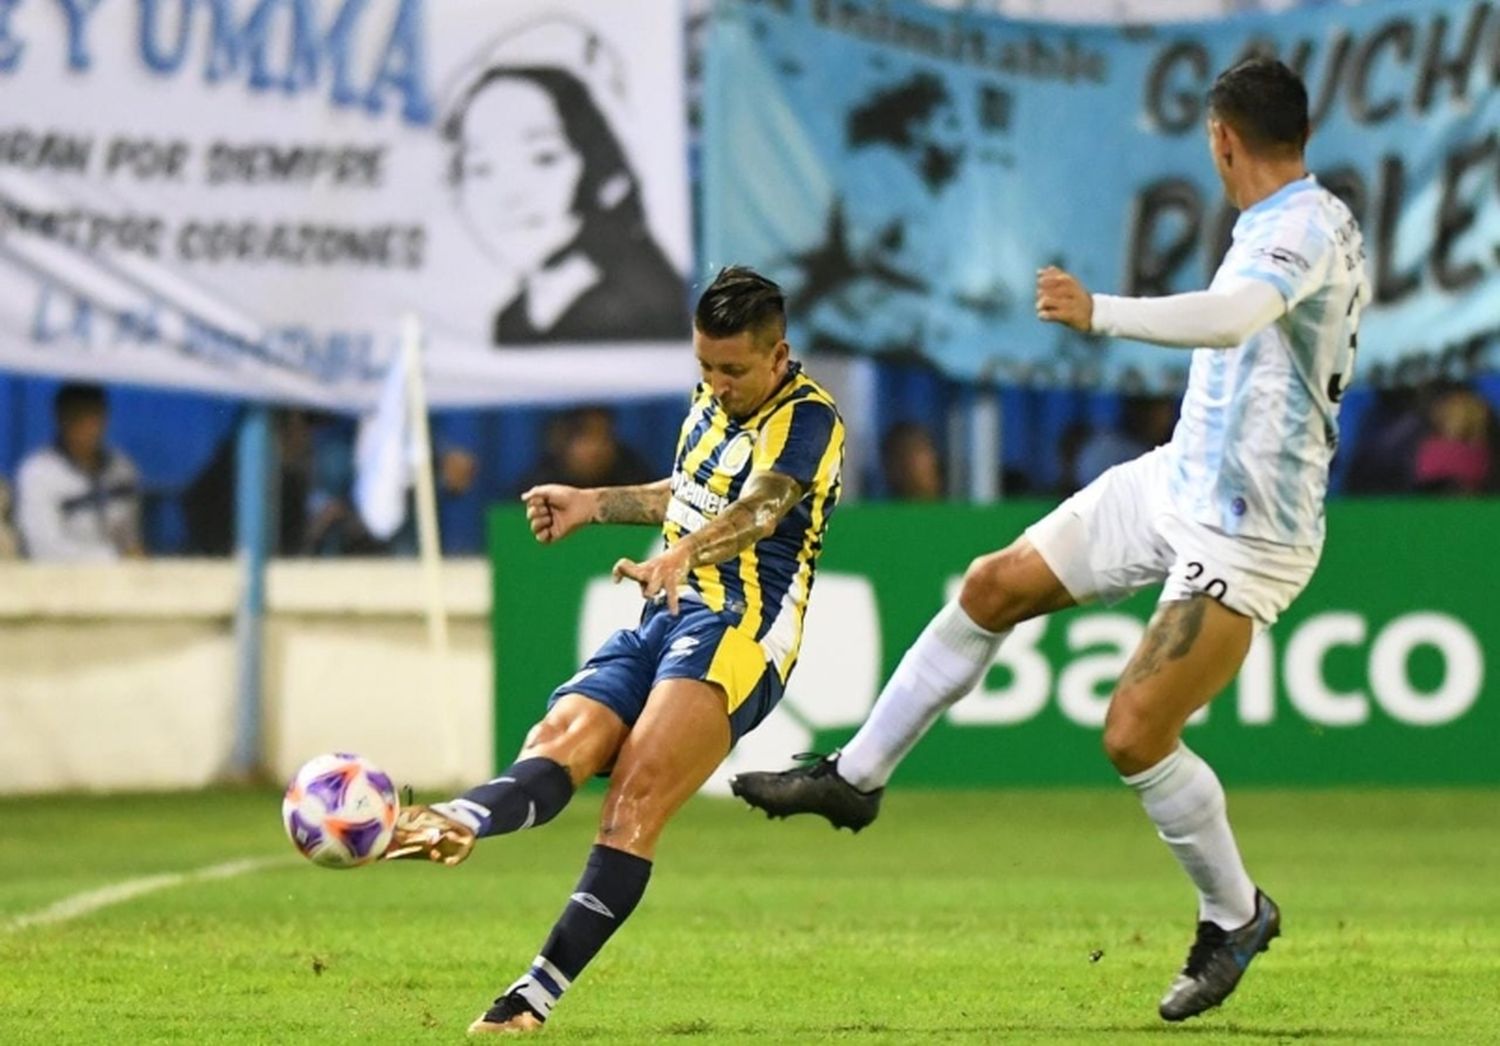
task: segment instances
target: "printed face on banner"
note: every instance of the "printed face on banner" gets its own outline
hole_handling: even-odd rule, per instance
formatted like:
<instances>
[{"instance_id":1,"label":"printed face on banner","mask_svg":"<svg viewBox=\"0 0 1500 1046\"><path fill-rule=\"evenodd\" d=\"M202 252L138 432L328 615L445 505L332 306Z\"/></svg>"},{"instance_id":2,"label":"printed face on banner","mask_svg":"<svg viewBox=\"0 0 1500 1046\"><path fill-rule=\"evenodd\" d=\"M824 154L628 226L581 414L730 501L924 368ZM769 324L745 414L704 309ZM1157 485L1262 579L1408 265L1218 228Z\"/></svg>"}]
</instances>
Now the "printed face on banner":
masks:
<instances>
[{"instance_id":1,"label":"printed face on banner","mask_svg":"<svg viewBox=\"0 0 1500 1046\"><path fill-rule=\"evenodd\" d=\"M446 130L456 152L451 169L459 214L481 251L501 268L511 287L494 310L489 339L497 346L603 341L667 340L687 332L684 283L656 241L648 221L640 177L621 141L625 69L613 46L599 30L579 22L557 20L530 24L485 49L448 115Z\"/></svg>"},{"instance_id":2,"label":"printed face on banner","mask_svg":"<svg viewBox=\"0 0 1500 1046\"><path fill-rule=\"evenodd\" d=\"M547 259L574 241L582 224L573 209L584 161L567 137L555 103L542 88L519 76L497 80L473 100L465 116L464 133L456 170L462 216L481 247L500 264L524 274L540 271Z\"/></svg>"}]
</instances>

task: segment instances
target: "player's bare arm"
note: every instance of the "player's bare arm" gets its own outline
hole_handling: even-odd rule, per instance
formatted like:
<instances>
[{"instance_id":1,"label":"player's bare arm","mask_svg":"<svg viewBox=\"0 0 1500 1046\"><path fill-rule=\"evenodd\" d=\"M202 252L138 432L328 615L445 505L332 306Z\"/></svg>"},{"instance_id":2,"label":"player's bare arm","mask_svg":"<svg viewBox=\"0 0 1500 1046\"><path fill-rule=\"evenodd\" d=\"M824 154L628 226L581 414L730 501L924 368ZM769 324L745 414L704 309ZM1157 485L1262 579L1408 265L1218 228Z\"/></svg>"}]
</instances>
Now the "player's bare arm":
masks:
<instances>
[{"instance_id":1,"label":"player's bare arm","mask_svg":"<svg viewBox=\"0 0 1500 1046\"><path fill-rule=\"evenodd\" d=\"M670 496L670 479L643 485L586 489L557 484L540 485L524 492L521 497L527 508L528 522L537 540L543 543L554 543L588 523L659 525L663 521Z\"/></svg>"},{"instance_id":2,"label":"player's bare arm","mask_svg":"<svg viewBox=\"0 0 1500 1046\"><path fill-rule=\"evenodd\" d=\"M639 583L644 597L651 598L664 593L672 614L678 611L677 591L689 571L699 566L720 563L732 558L774 532L778 523L802 498L806 491L793 477L773 471L760 471L749 476L740 497L725 508L721 514L698 531L685 536L669 549L640 564L628 559L619 560L612 571L615 581L629 578Z\"/></svg>"},{"instance_id":3,"label":"player's bare arm","mask_svg":"<svg viewBox=\"0 0 1500 1046\"><path fill-rule=\"evenodd\" d=\"M597 501L592 522L612 524L640 524L659 525L663 522L671 491L671 479L665 478L650 484L624 487L602 488L596 491Z\"/></svg>"}]
</instances>

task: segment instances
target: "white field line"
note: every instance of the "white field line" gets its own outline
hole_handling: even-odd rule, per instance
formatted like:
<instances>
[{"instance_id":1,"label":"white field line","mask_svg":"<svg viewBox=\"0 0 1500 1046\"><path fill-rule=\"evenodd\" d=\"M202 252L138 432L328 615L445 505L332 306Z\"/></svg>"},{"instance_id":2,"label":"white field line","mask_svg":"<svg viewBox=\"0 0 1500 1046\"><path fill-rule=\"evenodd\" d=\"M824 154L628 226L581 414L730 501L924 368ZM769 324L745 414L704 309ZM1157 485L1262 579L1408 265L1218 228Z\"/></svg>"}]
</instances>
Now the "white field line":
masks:
<instances>
[{"instance_id":1,"label":"white field line","mask_svg":"<svg viewBox=\"0 0 1500 1046\"><path fill-rule=\"evenodd\" d=\"M125 880L96 889L80 892L63 898L44 908L19 916L0 924L0 934L13 933L35 926L63 923L150 893L198 882L228 879L291 861L286 856L239 859L178 873L166 873Z\"/></svg>"}]
</instances>

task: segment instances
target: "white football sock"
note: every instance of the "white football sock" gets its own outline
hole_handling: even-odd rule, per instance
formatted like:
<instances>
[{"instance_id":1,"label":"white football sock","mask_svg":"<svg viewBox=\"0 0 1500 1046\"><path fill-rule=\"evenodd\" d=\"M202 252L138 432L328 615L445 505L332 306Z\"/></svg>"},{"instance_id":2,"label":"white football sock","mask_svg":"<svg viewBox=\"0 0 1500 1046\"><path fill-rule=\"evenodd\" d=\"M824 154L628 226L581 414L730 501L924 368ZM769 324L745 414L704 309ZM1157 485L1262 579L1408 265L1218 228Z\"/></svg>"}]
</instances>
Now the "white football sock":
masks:
<instances>
[{"instance_id":1,"label":"white football sock","mask_svg":"<svg viewBox=\"0 0 1500 1046\"><path fill-rule=\"evenodd\" d=\"M1244 867L1227 818L1225 793L1212 768L1183 744L1148 770L1122 778L1140 797L1159 834L1198 889L1200 920L1211 921L1226 929L1239 928L1255 916L1255 887Z\"/></svg>"},{"instance_id":2,"label":"white football sock","mask_svg":"<svg viewBox=\"0 0 1500 1046\"><path fill-rule=\"evenodd\" d=\"M505 994L519 993L544 1021L549 1017L553 1008L571 983L543 956L538 956L530 970L507 988Z\"/></svg>"},{"instance_id":3,"label":"white football sock","mask_svg":"<svg viewBox=\"0 0 1500 1046\"><path fill-rule=\"evenodd\" d=\"M903 657L871 713L854 738L841 751L838 761L838 774L861 791L883 787L898 764L925 733L941 713L971 691L991 665L996 650L1008 632L993 633L978 626L955 600L947 604L934 618Z\"/></svg>"}]
</instances>

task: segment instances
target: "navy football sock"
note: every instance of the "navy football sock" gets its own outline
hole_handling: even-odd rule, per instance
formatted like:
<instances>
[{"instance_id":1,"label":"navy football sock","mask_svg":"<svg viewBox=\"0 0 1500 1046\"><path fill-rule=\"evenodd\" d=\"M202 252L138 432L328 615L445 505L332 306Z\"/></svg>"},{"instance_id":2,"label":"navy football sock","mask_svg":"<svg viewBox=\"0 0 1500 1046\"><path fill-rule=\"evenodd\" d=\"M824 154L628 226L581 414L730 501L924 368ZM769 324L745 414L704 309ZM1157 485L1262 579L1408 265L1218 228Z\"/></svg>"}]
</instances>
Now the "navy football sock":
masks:
<instances>
[{"instance_id":1,"label":"navy football sock","mask_svg":"<svg viewBox=\"0 0 1500 1046\"><path fill-rule=\"evenodd\" d=\"M528 973L511 986L507 993L518 992L539 1016L546 1019L552 1007L635 908L645 892L653 862L607 846L595 845L573 895Z\"/></svg>"},{"instance_id":2,"label":"navy football sock","mask_svg":"<svg viewBox=\"0 0 1500 1046\"><path fill-rule=\"evenodd\" d=\"M494 780L469 790L460 797L437 806L442 812L467 824L481 837L507 833L544 824L554 818L569 802L575 790L568 772L558 763L546 757L532 757L515 762Z\"/></svg>"}]
</instances>

